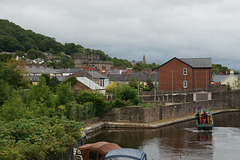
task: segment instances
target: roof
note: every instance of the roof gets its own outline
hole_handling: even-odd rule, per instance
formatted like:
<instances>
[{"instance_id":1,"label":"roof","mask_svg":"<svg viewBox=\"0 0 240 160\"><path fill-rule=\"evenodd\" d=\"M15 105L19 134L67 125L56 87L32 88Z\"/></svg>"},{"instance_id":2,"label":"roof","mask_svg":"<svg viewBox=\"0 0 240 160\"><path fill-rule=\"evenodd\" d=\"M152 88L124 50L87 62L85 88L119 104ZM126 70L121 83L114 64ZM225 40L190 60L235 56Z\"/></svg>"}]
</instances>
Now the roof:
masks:
<instances>
[{"instance_id":1,"label":"roof","mask_svg":"<svg viewBox=\"0 0 240 160\"><path fill-rule=\"evenodd\" d=\"M112 150L116 149L120 149L121 148L118 144L106 142L96 142L98 143L86 144L82 146L78 147L78 149L80 149L82 153L85 150L98 150L96 151L103 153L101 154L105 154Z\"/></svg>"},{"instance_id":2,"label":"roof","mask_svg":"<svg viewBox=\"0 0 240 160\"><path fill-rule=\"evenodd\" d=\"M95 79L108 79L108 77L103 75L103 74L100 73L96 71L81 70L77 72L75 73L77 73L77 77L84 77L84 71L86 73L86 77L90 79L94 78Z\"/></svg>"},{"instance_id":3,"label":"roof","mask_svg":"<svg viewBox=\"0 0 240 160\"><path fill-rule=\"evenodd\" d=\"M229 76L227 75L212 75L212 82L220 82L226 78L227 77Z\"/></svg>"},{"instance_id":4,"label":"roof","mask_svg":"<svg viewBox=\"0 0 240 160\"><path fill-rule=\"evenodd\" d=\"M94 82L86 77L77 77L77 80L89 88L94 90L98 89L103 90L104 88Z\"/></svg>"},{"instance_id":5,"label":"roof","mask_svg":"<svg viewBox=\"0 0 240 160\"><path fill-rule=\"evenodd\" d=\"M34 74L32 73L37 74L47 74L60 73L60 71L56 69L46 67L40 66L31 66L33 67L26 66L26 69L30 75L31 73Z\"/></svg>"},{"instance_id":6,"label":"roof","mask_svg":"<svg viewBox=\"0 0 240 160\"><path fill-rule=\"evenodd\" d=\"M163 66L174 59L176 59L186 64L187 65L188 65L193 68L212 68L212 59L210 58L177 58L175 57L170 60L166 62L157 68L159 68Z\"/></svg>"},{"instance_id":7,"label":"roof","mask_svg":"<svg viewBox=\"0 0 240 160\"><path fill-rule=\"evenodd\" d=\"M126 76L126 73L118 74L112 74L110 73L107 75L110 81L127 81L134 80L145 81L149 78L152 80L153 81L158 81L159 76L157 75L160 73L156 72L152 72L151 76L149 77L149 74L148 72L131 72L127 75L129 76Z\"/></svg>"},{"instance_id":8,"label":"roof","mask_svg":"<svg viewBox=\"0 0 240 160\"><path fill-rule=\"evenodd\" d=\"M129 160L133 159L134 160L146 160L146 153L140 150L127 148L119 148L121 149L117 149L109 151L105 157L104 160L120 160L124 158L127 158Z\"/></svg>"},{"instance_id":9,"label":"roof","mask_svg":"<svg viewBox=\"0 0 240 160\"><path fill-rule=\"evenodd\" d=\"M237 78L238 78L238 75L231 74L229 75L212 75L212 82L221 82L228 78L228 77L233 76Z\"/></svg>"},{"instance_id":10,"label":"roof","mask_svg":"<svg viewBox=\"0 0 240 160\"><path fill-rule=\"evenodd\" d=\"M194 68L212 68L212 59L210 58L180 58L178 59L188 64Z\"/></svg>"},{"instance_id":11,"label":"roof","mask_svg":"<svg viewBox=\"0 0 240 160\"><path fill-rule=\"evenodd\" d=\"M59 71L62 73L70 73L74 74L74 73L79 71L82 69L80 68L64 68Z\"/></svg>"}]
</instances>

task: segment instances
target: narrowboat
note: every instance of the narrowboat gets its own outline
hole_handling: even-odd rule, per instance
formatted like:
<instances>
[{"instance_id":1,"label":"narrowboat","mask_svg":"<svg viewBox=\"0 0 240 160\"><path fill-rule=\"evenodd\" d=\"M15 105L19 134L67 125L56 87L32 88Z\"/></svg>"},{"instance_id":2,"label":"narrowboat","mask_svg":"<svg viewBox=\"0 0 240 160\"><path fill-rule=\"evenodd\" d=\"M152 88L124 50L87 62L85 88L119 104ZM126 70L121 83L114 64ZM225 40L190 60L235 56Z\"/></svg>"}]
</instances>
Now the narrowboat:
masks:
<instances>
[{"instance_id":1,"label":"narrowboat","mask_svg":"<svg viewBox=\"0 0 240 160\"><path fill-rule=\"evenodd\" d=\"M213 117L209 109L204 109L202 110L196 114L196 123L198 130L210 130L212 129L214 125L213 121Z\"/></svg>"}]
</instances>

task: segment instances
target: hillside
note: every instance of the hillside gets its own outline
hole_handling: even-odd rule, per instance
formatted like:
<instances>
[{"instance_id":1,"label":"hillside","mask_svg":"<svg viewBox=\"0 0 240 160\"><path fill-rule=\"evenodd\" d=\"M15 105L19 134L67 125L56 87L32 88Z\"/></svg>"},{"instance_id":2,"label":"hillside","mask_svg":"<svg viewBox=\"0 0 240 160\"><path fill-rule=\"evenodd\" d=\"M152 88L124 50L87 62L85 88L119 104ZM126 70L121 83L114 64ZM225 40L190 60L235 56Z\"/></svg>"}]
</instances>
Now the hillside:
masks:
<instances>
[{"instance_id":1,"label":"hillside","mask_svg":"<svg viewBox=\"0 0 240 160\"><path fill-rule=\"evenodd\" d=\"M131 67L132 67L131 64L128 60L124 59L112 58L100 50L97 50L86 48L78 44L70 43L61 44L61 43L56 41L55 38L53 38L36 33L30 30L26 30L17 25L13 23L8 21L9 20L0 19L0 52L12 52L21 51L27 53L31 51L33 54L33 50L43 52L49 52L54 54L55 55L64 55L66 54L71 56L72 58L74 53L96 54L101 56L99 58L103 61L112 61L115 67L123 66L124 68ZM38 57L42 58L41 56Z\"/></svg>"}]
</instances>

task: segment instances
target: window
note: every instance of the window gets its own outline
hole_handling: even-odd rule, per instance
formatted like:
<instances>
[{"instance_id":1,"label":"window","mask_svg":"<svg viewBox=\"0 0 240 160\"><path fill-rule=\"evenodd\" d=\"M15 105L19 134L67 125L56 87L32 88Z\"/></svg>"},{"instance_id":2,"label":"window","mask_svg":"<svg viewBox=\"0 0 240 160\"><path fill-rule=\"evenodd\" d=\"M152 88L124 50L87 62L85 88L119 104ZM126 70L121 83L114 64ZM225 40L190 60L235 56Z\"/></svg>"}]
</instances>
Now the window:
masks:
<instances>
[{"instance_id":1,"label":"window","mask_svg":"<svg viewBox=\"0 0 240 160\"><path fill-rule=\"evenodd\" d=\"M183 83L183 88L187 88L187 80L184 80Z\"/></svg>"},{"instance_id":2,"label":"window","mask_svg":"<svg viewBox=\"0 0 240 160\"><path fill-rule=\"evenodd\" d=\"M187 68L183 68L183 75L187 75Z\"/></svg>"},{"instance_id":3,"label":"window","mask_svg":"<svg viewBox=\"0 0 240 160\"><path fill-rule=\"evenodd\" d=\"M96 160L97 158L97 153L93 151L90 151L89 154L89 160Z\"/></svg>"}]
</instances>

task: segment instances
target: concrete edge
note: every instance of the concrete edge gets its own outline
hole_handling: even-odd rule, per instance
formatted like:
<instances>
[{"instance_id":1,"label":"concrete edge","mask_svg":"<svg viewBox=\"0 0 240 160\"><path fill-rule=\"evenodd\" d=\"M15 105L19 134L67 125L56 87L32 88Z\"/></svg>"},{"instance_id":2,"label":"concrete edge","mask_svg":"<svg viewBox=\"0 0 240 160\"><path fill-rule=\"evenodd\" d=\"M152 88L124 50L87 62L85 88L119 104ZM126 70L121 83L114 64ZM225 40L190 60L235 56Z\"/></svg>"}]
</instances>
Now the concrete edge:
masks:
<instances>
[{"instance_id":1,"label":"concrete edge","mask_svg":"<svg viewBox=\"0 0 240 160\"><path fill-rule=\"evenodd\" d=\"M186 117L175 120L170 120L166 122L162 122L154 124L147 123L143 123L139 124L133 123L127 122L129 123L111 122L101 122L85 128L84 129L85 132L88 137L91 136L92 136L100 132L102 129L107 128L133 128L156 129L162 127L171 125L187 121L193 120L196 118L195 115L189 115L191 116L186 116ZM232 112L239 112L240 110L240 109L230 109L226 110L212 111L212 115L223 113Z\"/></svg>"}]
</instances>

